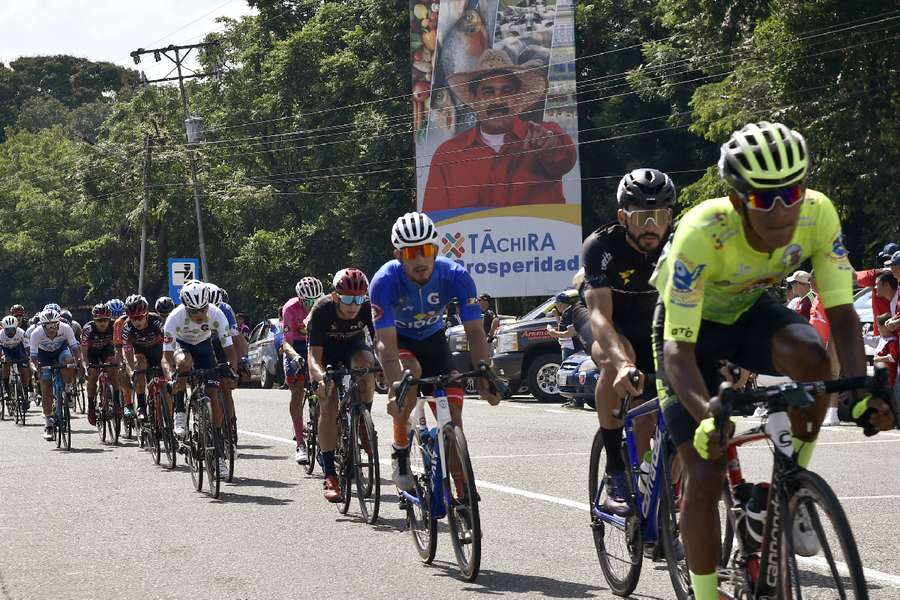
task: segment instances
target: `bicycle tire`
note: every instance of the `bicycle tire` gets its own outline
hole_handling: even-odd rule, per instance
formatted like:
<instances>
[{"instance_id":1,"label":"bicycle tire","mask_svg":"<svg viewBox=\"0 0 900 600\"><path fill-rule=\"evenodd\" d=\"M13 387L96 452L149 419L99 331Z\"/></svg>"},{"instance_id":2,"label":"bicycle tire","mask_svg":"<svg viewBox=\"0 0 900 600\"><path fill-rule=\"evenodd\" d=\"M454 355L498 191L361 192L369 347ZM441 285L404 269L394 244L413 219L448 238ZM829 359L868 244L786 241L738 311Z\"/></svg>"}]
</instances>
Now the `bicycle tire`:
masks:
<instances>
[{"instance_id":1,"label":"bicycle tire","mask_svg":"<svg viewBox=\"0 0 900 600\"><path fill-rule=\"evenodd\" d=\"M0 392L0 421L5 421L7 412L6 407L8 401L9 395L8 386L4 384L2 386L2 392ZM12 417L12 415L9 416Z\"/></svg>"},{"instance_id":2,"label":"bicycle tire","mask_svg":"<svg viewBox=\"0 0 900 600\"><path fill-rule=\"evenodd\" d=\"M191 474L194 489L198 492L202 491L204 466L203 465L204 452L201 449L201 440L205 440L205 431L203 432L204 437L201 437L200 422L201 418L196 398L191 398L188 414L189 422L187 425L187 432L188 440L186 446L186 458Z\"/></svg>"},{"instance_id":3,"label":"bicycle tire","mask_svg":"<svg viewBox=\"0 0 900 600\"><path fill-rule=\"evenodd\" d=\"M212 416L210 404L211 400L207 398L201 405L201 414L202 422L201 429L203 433L201 439L203 443L204 455L204 462L206 473L208 494L215 499L219 497L221 480L218 462L219 455L218 451L219 433L219 429L215 427L212 421Z\"/></svg>"},{"instance_id":4,"label":"bicycle tire","mask_svg":"<svg viewBox=\"0 0 900 600\"><path fill-rule=\"evenodd\" d=\"M420 558L424 564L431 564L435 558L437 543L437 520L432 516L431 505L432 492L431 483L431 467L434 463L432 456L432 447L430 443L422 438L418 429L411 435L410 457L416 456L417 461L410 460L414 478L414 493L421 503L417 504L406 500L407 527L410 532Z\"/></svg>"},{"instance_id":5,"label":"bicycle tire","mask_svg":"<svg viewBox=\"0 0 900 600\"><path fill-rule=\"evenodd\" d=\"M169 469L173 469L177 466L178 445L178 441L174 438L172 417L165 402L160 399L160 407L161 413L160 417L161 427L161 435L166 456L168 461L167 466Z\"/></svg>"},{"instance_id":6,"label":"bicycle tire","mask_svg":"<svg viewBox=\"0 0 900 600\"><path fill-rule=\"evenodd\" d=\"M353 481L352 451L350 445L349 425L347 421L347 415L338 413L337 442L335 452L335 467L339 484L340 498L336 505L340 514L346 514L349 510L352 494L351 488Z\"/></svg>"},{"instance_id":7,"label":"bicycle tire","mask_svg":"<svg viewBox=\"0 0 900 600\"><path fill-rule=\"evenodd\" d=\"M76 410L81 414L86 414L86 397L85 382L81 378L80 374L76 379L75 399L76 405Z\"/></svg>"},{"instance_id":8,"label":"bicycle tire","mask_svg":"<svg viewBox=\"0 0 900 600\"><path fill-rule=\"evenodd\" d=\"M465 436L460 426L449 423L442 428L445 454L447 461L445 476L443 480L444 497L450 499L450 504L447 508L447 515L453 549L460 572L466 581L475 581L480 571L482 531L481 527L478 494ZM452 460L458 461L458 471L455 475L450 466ZM456 479L461 475L461 480Z\"/></svg>"},{"instance_id":9,"label":"bicycle tire","mask_svg":"<svg viewBox=\"0 0 900 600\"><path fill-rule=\"evenodd\" d=\"M353 416L351 420L351 430L355 433L352 437L352 445L354 472L354 478L357 491L357 497L363 519L369 524L375 524L378 518L380 503L380 467L378 458L377 435L368 409L363 405Z\"/></svg>"},{"instance_id":10,"label":"bicycle tire","mask_svg":"<svg viewBox=\"0 0 900 600\"><path fill-rule=\"evenodd\" d=\"M112 433L113 445L118 445L121 433L122 423L122 407L121 392L113 391L112 398L113 396L112 429Z\"/></svg>"},{"instance_id":11,"label":"bicycle tire","mask_svg":"<svg viewBox=\"0 0 900 600\"><path fill-rule=\"evenodd\" d=\"M16 414L16 424L24 426L25 422L25 415L27 411L24 405L26 398L21 381L17 380L14 387L14 402Z\"/></svg>"},{"instance_id":12,"label":"bicycle tire","mask_svg":"<svg viewBox=\"0 0 900 600\"><path fill-rule=\"evenodd\" d=\"M625 519L625 527L621 529L596 517L593 512L595 501L599 502L600 498L604 492L605 486L600 487L605 475L605 464L600 463L604 446L601 431L599 427L593 440L589 464L589 479L591 522L592 534L601 570L611 590L617 595L626 596L632 593L637 586L642 566L643 558L639 511L633 505L630 516ZM607 534L613 530L621 531L625 539L628 555L627 559L617 559L628 564L627 571L621 576L615 572L611 561L612 557L608 551ZM629 465L629 461L625 460L629 499L633 498L632 489L632 473Z\"/></svg>"},{"instance_id":13,"label":"bicycle tire","mask_svg":"<svg viewBox=\"0 0 900 600\"><path fill-rule=\"evenodd\" d=\"M725 525L721 535L722 539L720 549L719 566L724 569L728 567L734 546L734 537L735 525L733 511L734 502L727 478L724 483L721 495L721 502L724 508L724 517Z\"/></svg>"},{"instance_id":14,"label":"bicycle tire","mask_svg":"<svg viewBox=\"0 0 900 600\"><path fill-rule=\"evenodd\" d=\"M852 592L852 596L842 593L840 597L858 600L868 600L868 590L858 548L845 513L836 495L824 479L815 473L801 469L786 477L785 483L791 491L782 536L786 538L792 531L793 517L801 506L805 506L818 539L820 548L832 579L828 588L841 592ZM793 548L793 543L783 539L781 568L786 576L782 578L786 586L802 588L801 576L797 568L797 556L786 556L788 548ZM823 534L822 527L823 517L830 521L835 538L830 539ZM814 579L818 584L827 574L824 569L819 569ZM840 572L834 562L842 562L847 576ZM836 542L841 552L840 558L836 561L834 554ZM792 598L791 590L784 589L785 597ZM813 597L809 591L803 591L802 597ZM800 557L799 561L809 561L814 559Z\"/></svg>"},{"instance_id":15,"label":"bicycle tire","mask_svg":"<svg viewBox=\"0 0 900 600\"><path fill-rule=\"evenodd\" d=\"M67 450L71 450L71 437L72 433L71 428L71 423L70 400L68 392L64 392L64 400L62 404L62 422L60 428L63 449Z\"/></svg>"},{"instance_id":16,"label":"bicycle tire","mask_svg":"<svg viewBox=\"0 0 900 600\"><path fill-rule=\"evenodd\" d=\"M301 418L304 418L305 430L305 441L308 457L308 461L304 468L306 474L310 475L314 472L317 461L317 440L318 418L318 401L315 395L309 395L304 403Z\"/></svg>"},{"instance_id":17,"label":"bicycle tire","mask_svg":"<svg viewBox=\"0 0 900 600\"><path fill-rule=\"evenodd\" d=\"M223 440L222 440L228 471L225 481L230 483L233 479L236 455L231 417L226 413L223 419L223 426L221 430Z\"/></svg>"},{"instance_id":18,"label":"bicycle tire","mask_svg":"<svg viewBox=\"0 0 900 600\"><path fill-rule=\"evenodd\" d=\"M161 425L160 416L157 411L159 405L156 397L147 397L146 418L145 423L141 425L141 436L146 430L147 434L147 442L154 464L159 465L161 461L162 454L161 433Z\"/></svg>"},{"instance_id":19,"label":"bicycle tire","mask_svg":"<svg viewBox=\"0 0 900 600\"><path fill-rule=\"evenodd\" d=\"M682 543L679 551L675 543L680 536L680 520L676 506L674 494L674 484L672 480L672 464L675 458L675 449L665 441L660 449L661 454L659 458L664 466L662 473L661 490L658 507L659 537L667 564L667 568L673 588L677 600L689 600L693 597L692 592L689 573Z\"/></svg>"}]
</instances>

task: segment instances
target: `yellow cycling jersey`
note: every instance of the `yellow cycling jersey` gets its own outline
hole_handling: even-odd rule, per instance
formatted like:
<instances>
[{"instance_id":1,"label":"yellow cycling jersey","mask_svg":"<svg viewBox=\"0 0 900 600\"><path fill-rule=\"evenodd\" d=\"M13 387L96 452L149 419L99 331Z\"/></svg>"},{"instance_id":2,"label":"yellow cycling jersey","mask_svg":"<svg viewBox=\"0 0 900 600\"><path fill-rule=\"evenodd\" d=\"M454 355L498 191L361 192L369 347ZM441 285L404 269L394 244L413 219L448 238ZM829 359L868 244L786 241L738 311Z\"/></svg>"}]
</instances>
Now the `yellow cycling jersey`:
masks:
<instances>
[{"instance_id":1,"label":"yellow cycling jersey","mask_svg":"<svg viewBox=\"0 0 900 600\"><path fill-rule=\"evenodd\" d=\"M805 260L811 258L819 293L825 308L852 303L852 270L842 238L840 221L831 199L819 192L807 189L792 242L770 254L755 250L747 242L740 215L727 197L708 200L696 206L683 215L658 264L650 282L658 288L665 307L664 340L696 343L701 321L705 319L723 324L732 324L761 297L767 288L777 284Z\"/></svg>"}]
</instances>

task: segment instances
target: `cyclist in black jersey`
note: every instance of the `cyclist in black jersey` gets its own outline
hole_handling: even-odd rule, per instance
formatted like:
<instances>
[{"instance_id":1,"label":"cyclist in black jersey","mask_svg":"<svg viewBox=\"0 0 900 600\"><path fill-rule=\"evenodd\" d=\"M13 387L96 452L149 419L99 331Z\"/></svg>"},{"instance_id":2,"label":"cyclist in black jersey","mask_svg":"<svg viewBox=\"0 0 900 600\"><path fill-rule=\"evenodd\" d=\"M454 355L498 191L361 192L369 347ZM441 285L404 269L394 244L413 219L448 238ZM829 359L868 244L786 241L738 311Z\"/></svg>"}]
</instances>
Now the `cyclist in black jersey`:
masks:
<instances>
[{"instance_id":1,"label":"cyclist in black jersey","mask_svg":"<svg viewBox=\"0 0 900 600\"><path fill-rule=\"evenodd\" d=\"M649 281L671 223L676 194L674 185L666 174L654 169L642 168L626 174L620 182L617 193L618 210L616 222L602 226L585 240L582 252L584 279L579 288L581 298L574 315L575 327L585 347L589 349L601 373L595 388L595 403L607 457L608 491L604 509L622 515L627 513L625 467L621 452L623 424L611 414L624 394L638 395L643 391L644 374L654 372L651 338L653 313L658 294ZM646 419L639 422L638 441L641 454L648 449L652 421ZM628 377L635 368L641 372L641 380L634 386Z\"/></svg>"},{"instance_id":2,"label":"cyclist in black jersey","mask_svg":"<svg viewBox=\"0 0 900 600\"><path fill-rule=\"evenodd\" d=\"M81 332L82 362L87 375L88 413L88 420L91 425L96 425L96 413L95 402L97 391L97 382L99 375L98 364L117 364L113 341L113 328L111 322L112 312L104 303L95 305L92 309L92 320L84 325ZM118 367L110 367L106 369L113 388L119 392Z\"/></svg>"},{"instance_id":3,"label":"cyclist in black jersey","mask_svg":"<svg viewBox=\"0 0 900 600\"><path fill-rule=\"evenodd\" d=\"M126 301L126 311L127 319L122 329L123 353L126 369L129 379L134 378L138 407L138 420L143 421L146 417L146 370L150 367L162 369L164 333L164 321L157 314L149 312L149 302L142 296L130 296ZM163 389L163 399L168 410L168 402L165 389ZM141 370L145 372L135 377L135 370Z\"/></svg>"}]
</instances>

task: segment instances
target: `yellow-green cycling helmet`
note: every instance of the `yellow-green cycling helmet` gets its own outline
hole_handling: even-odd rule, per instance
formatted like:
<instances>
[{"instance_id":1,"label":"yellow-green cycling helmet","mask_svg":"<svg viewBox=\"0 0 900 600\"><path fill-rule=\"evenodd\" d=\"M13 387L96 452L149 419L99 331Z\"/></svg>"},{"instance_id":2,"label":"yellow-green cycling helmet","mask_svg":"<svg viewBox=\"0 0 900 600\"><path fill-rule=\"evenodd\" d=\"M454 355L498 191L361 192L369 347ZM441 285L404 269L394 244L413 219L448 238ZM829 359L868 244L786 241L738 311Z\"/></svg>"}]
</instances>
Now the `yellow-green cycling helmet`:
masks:
<instances>
[{"instance_id":1,"label":"yellow-green cycling helmet","mask_svg":"<svg viewBox=\"0 0 900 600\"><path fill-rule=\"evenodd\" d=\"M722 145L718 165L720 174L736 191L743 192L754 190L782 188L801 182L805 179L809 165L807 145L801 134L780 123L771 123L763 121L757 123L750 123L732 134L728 142Z\"/></svg>"}]
</instances>

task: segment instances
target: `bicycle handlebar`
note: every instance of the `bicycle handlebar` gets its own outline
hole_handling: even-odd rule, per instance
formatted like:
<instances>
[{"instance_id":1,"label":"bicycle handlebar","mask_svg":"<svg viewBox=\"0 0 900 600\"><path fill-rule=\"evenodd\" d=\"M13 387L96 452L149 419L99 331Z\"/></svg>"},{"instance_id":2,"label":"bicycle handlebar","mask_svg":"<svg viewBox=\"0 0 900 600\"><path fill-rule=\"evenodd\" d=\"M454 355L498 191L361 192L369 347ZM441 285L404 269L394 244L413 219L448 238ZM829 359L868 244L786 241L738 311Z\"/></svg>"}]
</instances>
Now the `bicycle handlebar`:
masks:
<instances>
[{"instance_id":1,"label":"bicycle handlebar","mask_svg":"<svg viewBox=\"0 0 900 600\"><path fill-rule=\"evenodd\" d=\"M616 419L621 419L627 412L630 404L633 399L632 394L626 394L621 400L618 408L613 409L612 416ZM630 382L635 386L640 382L640 372L636 369L630 370L629 378Z\"/></svg>"},{"instance_id":2,"label":"bicycle handlebar","mask_svg":"<svg viewBox=\"0 0 900 600\"><path fill-rule=\"evenodd\" d=\"M410 371L406 370L402 379L393 385L394 395L399 407L402 407L403 401L410 387L421 385L431 385L441 388L465 378L484 378L488 380L492 392L506 397L509 388L493 371L485 362L481 361L476 369L467 372L446 374L423 378L415 378Z\"/></svg>"},{"instance_id":3,"label":"bicycle handlebar","mask_svg":"<svg viewBox=\"0 0 900 600\"><path fill-rule=\"evenodd\" d=\"M346 376L359 377L382 372L381 367L362 367L350 368L342 367L337 369L327 365L325 372L325 381L336 381Z\"/></svg>"}]
</instances>

